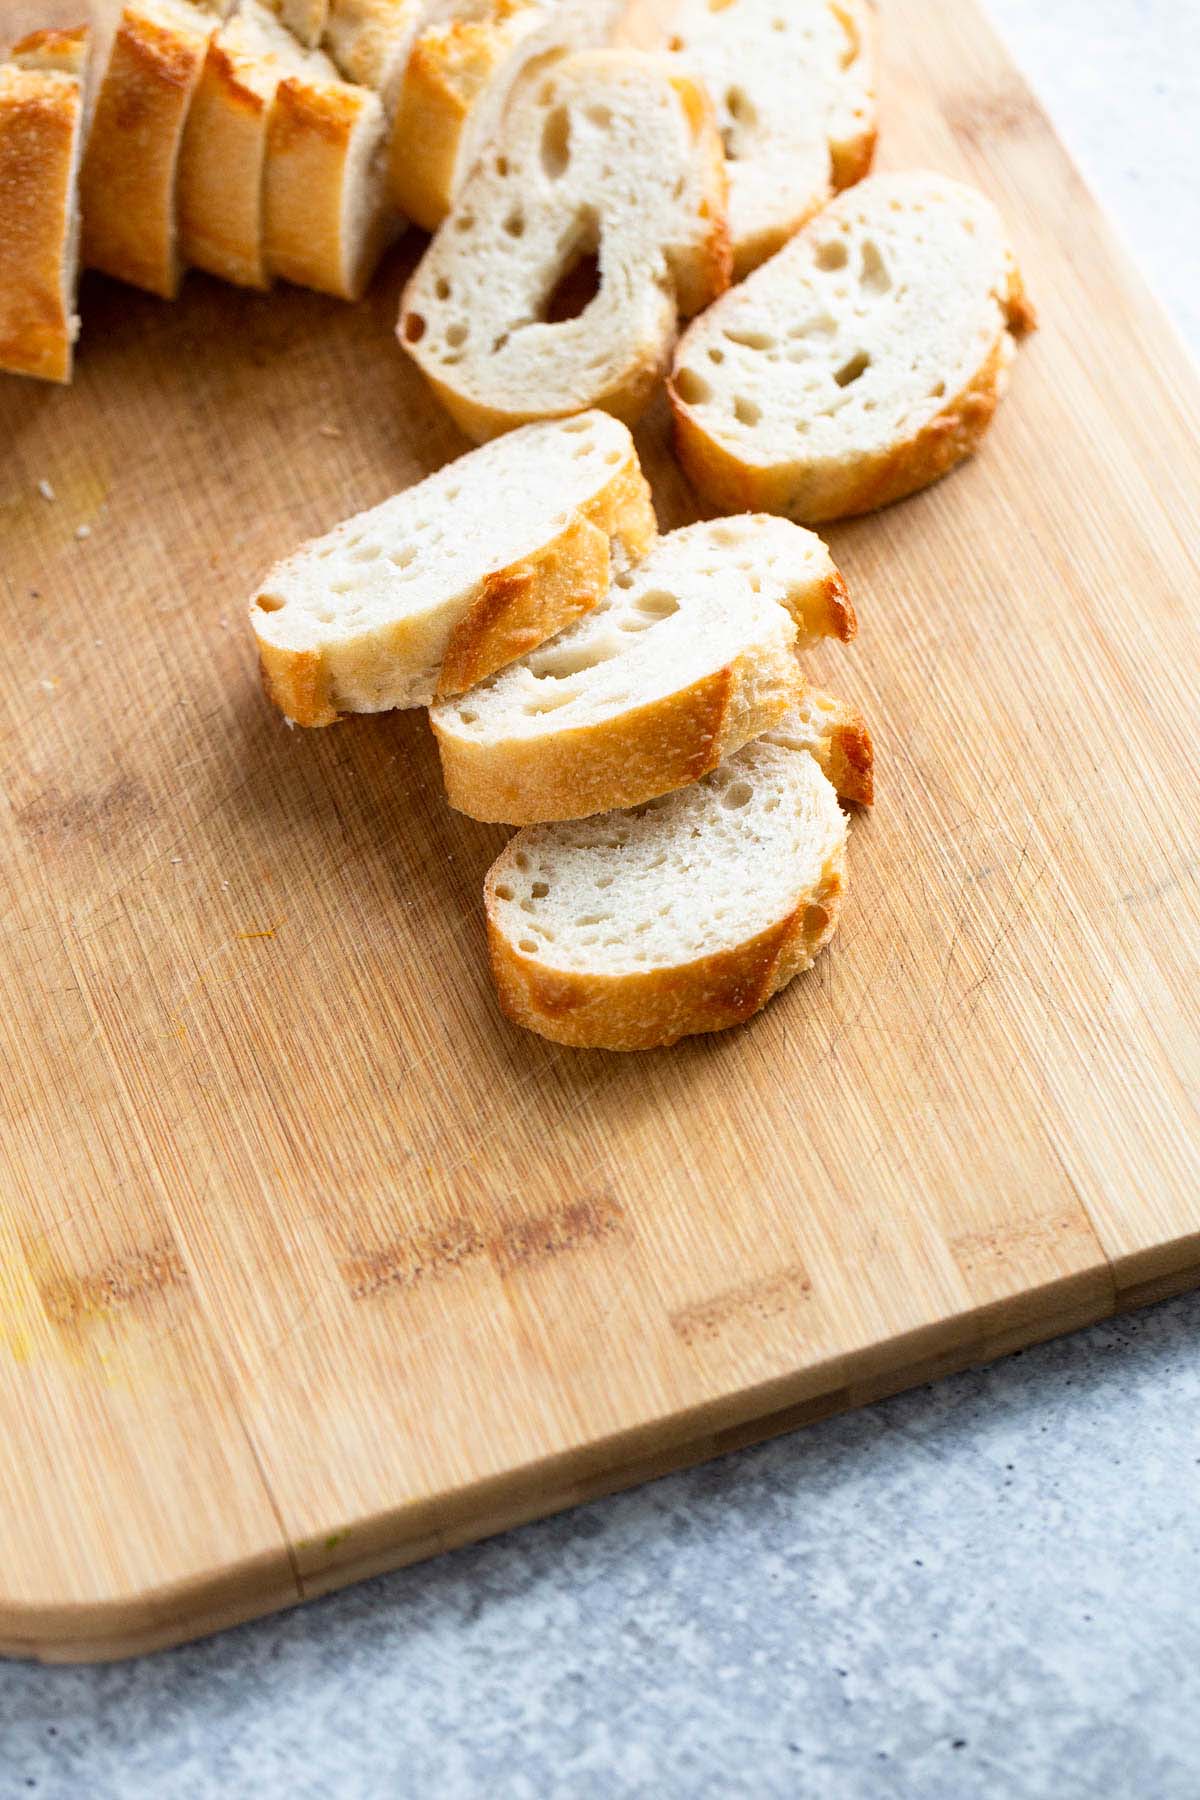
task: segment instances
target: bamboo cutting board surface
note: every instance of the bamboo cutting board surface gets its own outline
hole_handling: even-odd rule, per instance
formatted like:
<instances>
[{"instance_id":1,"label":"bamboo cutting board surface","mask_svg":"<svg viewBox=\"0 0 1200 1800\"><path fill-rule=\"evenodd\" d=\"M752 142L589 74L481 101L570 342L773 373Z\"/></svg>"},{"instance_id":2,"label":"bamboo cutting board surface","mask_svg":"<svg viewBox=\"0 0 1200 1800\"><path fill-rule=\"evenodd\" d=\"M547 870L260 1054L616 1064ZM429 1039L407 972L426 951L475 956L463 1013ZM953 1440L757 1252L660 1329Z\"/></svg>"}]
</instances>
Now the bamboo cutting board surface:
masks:
<instances>
[{"instance_id":1,"label":"bamboo cutting board surface","mask_svg":"<svg viewBox=\"0 0 1200 1800\"><path fill-rule=\"evenodd\" d=\"M850 899L834 949L749 1028L637 1059L562 1051L503 1023L486 976L479 884L503 837L446 809L425 717L403 714L290 733L260 698L242 604L259 572L298 539L420 477L465 447L392 343L404 247L357 309L289 290L249 297L193 276L175 306L89 279L77 386L61 393L10 380L0 386L4 811L2 1005L6 1140L0 1224L0 1647L14 1655L100 1659L180 1640L1100 1317L1200 1277L1200 1156L1195 1123L1197 890L1197 378L974 5L892 0L884 7L884 165L930 164L979 182L1005 210L1042 319L982 457L923 497L830 534L861 614L860 640L819 660L817 673L869 713L879 752L879 806L852 823ZM695 516L658 410L639 436L665 527Z\"/></svg>"}]
</instances>

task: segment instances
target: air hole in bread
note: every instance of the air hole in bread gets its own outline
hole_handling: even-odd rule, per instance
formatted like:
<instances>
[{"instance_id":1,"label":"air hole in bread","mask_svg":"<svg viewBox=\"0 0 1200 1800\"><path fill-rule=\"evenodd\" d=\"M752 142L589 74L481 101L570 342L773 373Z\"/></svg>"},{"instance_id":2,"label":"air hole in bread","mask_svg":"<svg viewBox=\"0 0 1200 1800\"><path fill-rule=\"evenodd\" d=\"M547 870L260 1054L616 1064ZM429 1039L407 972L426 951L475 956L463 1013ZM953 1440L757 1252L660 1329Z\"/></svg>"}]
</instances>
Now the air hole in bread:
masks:
<instances>
[{"instance_id":1,"label":"air hole in bread","mask_svg":"<svg viewBox=\"0 0 1200 1800\"><path fill-rule=\"evenodd\" d=\"M730 783L721 796L722 805L728 810L737 810L748 804L752 797L753 790L749 782L742 780L738 780Z\"/></svg>"},{"instance_id":2,"label":"air hole in bread","mask_svg":"<svg viewBox=\"0 0 1200 1800\"><path fill-rule=\"evenodd\" d=\"M841 388L846 388L858 380L870 365L870 357L868 353L859 351L834 373L834 381Z\"/></svg>"},{"instance_id":3,"label":"air hole in bread","mask_svg":"<svg viewBox=\"0 0 1200 1800\"><path fill-rule=\"evenodd\" d=\"M737 419L743 426L752 427L760 422L762 415L762 409L757 403L743 396L735 396L734 405L734 412Z\"/></svg>"},{"instance_id":4,"label":"air hole in bread","mask_svg":"<svg viewBox=\"0 0 1200 1800\"><path fill-rule=\"evenodd\" d=\"M802 340L812 336L831 336L836 332L837 322L830 313L821 313L792 328L788 334L791 339Z\"/></svg>"},{"instance_id":5,"label":"air hole in bread","mask_svg":"<svg viewBox=\"0 0 1200 1800\"><path fill-rule=\"evenodd\" d=\"M832 272L844 268L848 262L849 252L846 244L841 238L831 240L818 247L815 259L817 268L824 272Z\"/></svg>"},{"instance_id":6,"label":"air hole in bread","mask_svg":"<svg viewBox=\"0 0 1200 1800\"><path fill-rule=\"evenodd\" d=\"M527 954L535 954L538 947L536 943L532 939L524 938L519 941L518 948L523 952Z\"/></svg>"},{"instance_id":7,"label":"air hole in bread","mask_svg":"<svg viewBox=\"0 0 1200 1800\"><path fill-rule=\"evenodd\" d=\"M540 321L549 324L561 324L579 318L598 296L601 284L599 253L599 220L594 210L588 208L579 220L564 263L540 310Z\"/></svg>"},{"instance_id":8,"label":"air hole in bread","mask_svg":"<svg viewBox=\"0 0 1200 1800\"><path fill-rule=\"evenodd\" d=\"M522 872L527 872L529 867L529 861L527 855L523 852L517 852L514 858L515 866Z\"/></svg>"},{"instance_id":9,"label":"air hole in bread","mask_svg":"<svg viewBox=\"0 0 1200 1800\"><path fill-rule=\"evenodd\" d=\"M402 570L408 567L414 560L417 554L416 549L410 545L404 545L389 554L389 561L398 569Z\"/></svg>"},{"instance_id":10,"label":"air hole in bread","mask_svg":"<svg viewBox=\"0 0 1200 1800\"><path fill-rule=\"evenodd\" d=\"M876 298L891 290L892 280L878 246L869 238L862 244L859 279L862 290Z\"/></svg>"},{"instance_id":11,"label":"air hole in bread","mask_svg":"<svg viewBox=\"0 0 1200 1800\"><path fill-rule=\"evenodd\" d=\"M514 898L514 890L507 884L497 884L494 889L495 896L501 900L510 901Z\"/></svg>"},{"instance_id":12,"label":"air hole in bread","mask_svg":"<svg viewBox=\"0 0 1200 1800\"><path fill-rule=\"evenodd\" d=\"M839 59L839 65L842 70L848 69L857 59L861 52L862 46L860 34L856 22L851 14L842 6L834 5L831 9L843 33L844 43Z\"/></svg>"},{"instance_id":13,"label":"air hole in bread","mask_svg":"<svg viewBox=\"0 0 1200 1800\"><path fill-rule=\"evenodd\" d=\"M685 40L681 37L677 35L671 35L667 41L667 47L670 52L674 53L678 53L684 49L685 45Z\"/></svg>"},{"instance_id":14,"label":"air hole in bread","mask_svg":"<svg viewBox=\"0 0 1200 1800\"><path fill-rule=\"evenodd\" d=\"M459 348L464 344L468 336L468 328L463 322L455 322L448 327L445 334L447 344L453 348Z\"/></svg>"},{"instance_id":15,"label":"air hole in bread","mask_svg":"<svg viewBox=\"0 0 1200 1800\"><path fill-rule=\"evenodd\" d=\"M714 346L709 348L707 354L710 361L715 365L719 365L724 362L725 358L724 352L718 347Z\"/></svg>"},{"instance_id":16,"label":"air hole in bread","mask_svg":"<svg viewBox=\"0 0 1200 1800\"><path fill-rule=\"evenodd\" d=\"M541 160L544 171L548 178L556 181L566 172L570 161L570 115L565 107L560 106L553 109L547 116L543 125L541 144Z\"/></svg>"},{"instance_id":17,"label":"air hole in bread","mask_svg":"<svg viewBox=\"0 0 1200 1800\"><path fill-rule=\"evenodd\" d=\"M498 155L495 159L494 167L497 174L502 178L506 178L510 171L510 166L507 157L503 155Z\"/></svg>"},{"instance_id":18,"label":"air hole in bread","mask_svg":"<svg viewBox=\"0 0 1200 1800\"><path fill-rule=\"evenodd\" d=\"M426 329L426 320L421 314L413 312L406 315L404 325L404 338L407 343L418 343L424 336Z\"/></svg>"},{"instance_id":19,"label":"air hole in bread","mask_svg":"<svg viewBox=\"0 0 1200 1800\"><path fill-rule=\"evenodd\" d=\"M726 158L735 162L746 148L750 136L758 124L758 113L745 90L739 86L731 86L725 94L725 106L731 122L722 129L721 135Z\"/></svg>"},{"instance_id":20,"label":"air hole in bread","mask_svg":"<svg viewBox=\"0 0 1200 1800\"><path fill-rule=\"evenodd\" d=\"M382 553L382 546L377 542L368 542L358 544L351 553L350 560L356 563L370 563L376 561Z\"/></svg>"},{"instance_id":21,"label":"air hole in bread","mask_svg":"<svg viewBox=\"0 0 1200 1800\"><path fill-rule=\"evenodd\" d=\"M469 212L458 215L454 222L454 230L464 234L472 230L476 222L475 215Z\"/></svg>"},{"instance_id":22,"label":"air hole in bread","mask_svg":"<svg viewBox=\"0 0 1200 1800\"><path fill-rule=\"evenodd\" d=\"M685 405L701 405L712 399L713 391L709 383L695 371L686 367L679 370L675 377L674 384L676 392Z\"/></svg>"},{"instance_id":23,"label":"air hole in bread","mask_svg":"<svg viewBox=\"0 0 1200 1800\"><path fill-rule=\"evenodd\" d=\"M256 600L256 607L265 613L274 613L284 609L286 602L276 597L267 595L259 595Z\"/></svg>"},{"instance_id":24,"label":"air hole in bread","mask_svg":"<svg viewBox=\"0 0 1200 1800\"><path fill-rule=\"evenodd\" d=\"M576 921L577 925L582 928L594 926L608 922L612 917L611 913L594 913L579 916Z\"/></svg>"},{"instance_id":25,"label":"air hole in bread","mask_svg":"<svg viewBox=\"0 0 1200 1800\"><path fill-rule=\"evenodd\" d=\"M757 351L763 351L774 347L776 339L768 332L745 329L729 329L724 332L725 339L734 344Z\"/></svg>"},{"instance_id":26,"label":"air hole in bread","mask_svg":"<svg viewBox=\"0 0 1200 1800\"><path fill-rule=\"evenodd\" d=\"M549 883L543 880L538 880L533 883L531 890L531 894L534 899L542 898L548 895L550 891Z\"/></svg>"},{"instance_id":27,"label":"air hole in bread","mask_svg":"<svg viewBox=\"0 0 1200 1800\"><path fill-rule=\"evenodd\" d=\"M564 680L598 666L620 653L621 645L615 635L611 634L556 648L553 644L528 657L525 665L537 681Z\"/></svg>"},{"instance_id":28,"label":"air hole in bread","mask_svg":"<svg viewBox=\"0 0 1200 1800\"><path fill-rule=\"evenodd\" d=\"M439 277L435 283L435 294L438 299L443 301L449 299L451 295L451 283L444 277Z\"/></svg>"},{"instance_id":29,"label":"air hole in bread","mask_svg":"<svg viewBox=\"0 0 1200 1800\"><path fill-rule=\"evenodd\" d=\"M518 208L510 212L503 221L503 229L510 237L519 238L523 236L526 228L526 219L523 211Z\"/></svg>"},{"instance_id":30,"label":"air hole in bread","mask_svg":"<svg viewBox=\"0 0 1200 1800\"><path fill-rule=\"evenodd\" d=\"M623 453L617 449L613 449L606 453L604 460L606 466L615 466L623 460Z\"/></svg>"},{"instance_id":31,"label":"air hole in bread","mask_svg":"<svg viewBox=\"0 0 1200 1800\"><path fill-rule=\"evenodd\" d=\"M587 109L587 118L600 129L607 129L612 125L613 117L611 110L607 107L599 105L593 105Z\"/></svg>"},{"instance_id":32,"label":"air hole in bread","mask_svg":"<svg viewBox=\"0 0 1200 1800\"><path fill-rule=\"evenodd\" d=\"M463 708L459 713L459 717L462 723L469 725L478 722L479 717L479 713L472 709Z\"/></svg>"},{"instance_id":33,"label":"air hole in bread","mask_svg":"<svg viewBox=\"0 0 1200 1800\"><path fill-rule=\"evenodd\" d=\"M946 382L943 380L937 383L930 391L929 398L941 398L945 396L946 390Z\"/></svg>"},{"instance_id":34,"label":"air hole in bread","mask_svg":"<svg viewBox=\"0 0 1200 1800\"><path fill-rule=\"evenodd\" d=\"M526 715L532 717L545 715L571 703L577 696L577 690L569 688L559 693L542 695L526 701L523 708Z\"/></svg>"}]
</instances>

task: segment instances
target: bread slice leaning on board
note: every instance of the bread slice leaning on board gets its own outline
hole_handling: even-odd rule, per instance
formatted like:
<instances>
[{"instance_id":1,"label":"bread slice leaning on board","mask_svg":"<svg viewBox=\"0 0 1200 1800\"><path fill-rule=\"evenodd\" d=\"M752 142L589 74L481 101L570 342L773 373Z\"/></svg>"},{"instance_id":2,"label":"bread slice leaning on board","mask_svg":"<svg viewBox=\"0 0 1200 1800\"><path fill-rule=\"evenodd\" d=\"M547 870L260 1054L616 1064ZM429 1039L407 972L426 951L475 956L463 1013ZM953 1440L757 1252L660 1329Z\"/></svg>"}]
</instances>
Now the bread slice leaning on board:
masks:
<instances>
[{"instance_id":1,"label":"bread slice leaning on board","mask_svg":"<svg viewBox=\"0 0 1200 1800\"><path fill-rule=\"evenodd\" d=\"M70 382L78 323L76 307L79 255L78 178L86 108L85 82L89 42L86 26L71 31L41 30L19 41L0 70L0 369L56 382Z\"/></svg>"},{"instance_id":2,"label":"bread slice leaning on board","mask_svg":"<svg viewBox=\"0 0 1200 1800\"><path fill-rule=\"evenodd\" d=\"M873 18L866 0L733 0L715 8L709 0L676 0L654 8L664 44L683 66L706 83L716 106L729 172L729 223L736 279L740 279L785 243L835 192L861 179L871 166L877 127Z\"/></svg>"},{"instance_id":3,"label":"bread slice leaning on board","mask_svg":"<svg viewBox=\"0 0 1200 1800\"><path fill-rule=\"evenodd\" d=\"M976 449L1004 392L1017 338L1035 323L1001 220L992 204L975 190L941 175L920 172L872 176L837 198L771 259L691 326L678 347L671 386L677 452L693 484L709 503L722 509L763 508L812 524L885 506L933 482Z\"/></svg>"},{"instance_id":4,"label":"bread slice leaning on board","mask_svg":"<svg viewBox=\"0 0 1200 1800\"><path fill-rule=\"evenodd\" d=\"M233 0L214 0L207 6L187 0L125 0L96 102L81 173L82 249L84 264L166 298L176 298L185 267L179 244L177 212L177 170L189 108L203 70L210 43Z\"/></svg>"},{"instance_id":5,"label":"bread slice leaning on board","mask_svg":"<svg viewBox=\"0 0 1200 1800\"><path fill-rule=\"evenodd\" d=\"M269 572L250 605L267 694L293 722L307 726L327 726L344 713L427 705L438 695L462 690L539 644L597 604L608 589L613 568L643 555L657 534L653 510L631 437L624 425L600 412L532 427L465 455L423 481L307 544Z\"/></svg>"},{"instance_id":6,"label":"bread slice leaning on board","mask_svg":"<svg viewBox=\"0 0 1200 1800\"><path fill-rule=\"evenodd\" d=\"M466 182L405 291L398 331L402 342L464 432L481 440L534 418L561 416L599 405L630 422L641 413L670 359L679 313L692 314L723 290L729 278L723 158L709 100L701 88L663 59L628 50L596 50L567 57L520 86L494 144ZM594 256L599 289L576 316L558 317L561 296Z\"/></svg>"},{"instance_id":7,"label":"bread slice leaning on board","mask_svg":"<svg viewBox=\"0 0 1200 1800\"><path fill-rule=\"evenodd\" d=\"M660 538L636 567L619 573L604 600L578 623L470 691L437 704L430 712L451 805L481 820L514 823L573 818L643 802L694 781L776 723L801 692L803 680L796 653L829 635L849 640L856 624L844 583L820 538L779 518L751 516L692 525Z\"/></svg>"},{"instance_id":8,"label":"bread slice leaning on board","mask_svg":"<svg viewBox=\"0 0 1200 1800\"><path fill-rule=\"evenodd\" d=\"M450 17L425 28L414 42L400 88L392 142L392 184L397 206L415 223L431 232L438 227L486 146L496 134L508 100L523 73L542 59L609 43L624 12L628 0L461 0Z\"/></svg>"},{"instance_id":9,"label":"bread slice leaning on board","mask_svg":"<svg viewBox=\"0 0 1200 1800\"><path fill-rule=\"evenodd\" d=\"M805 748L803 719L795 719L788 741L755 740L694 784L635 809L525 828L503 850L484 881L490 961L502 1009L515 1022L564 1045L626 1051L671 1045L682 1037L742 1023L816 958L836 929L846 883L846 819L818 759L819 741Z\"/></svg>"}]
</instances>

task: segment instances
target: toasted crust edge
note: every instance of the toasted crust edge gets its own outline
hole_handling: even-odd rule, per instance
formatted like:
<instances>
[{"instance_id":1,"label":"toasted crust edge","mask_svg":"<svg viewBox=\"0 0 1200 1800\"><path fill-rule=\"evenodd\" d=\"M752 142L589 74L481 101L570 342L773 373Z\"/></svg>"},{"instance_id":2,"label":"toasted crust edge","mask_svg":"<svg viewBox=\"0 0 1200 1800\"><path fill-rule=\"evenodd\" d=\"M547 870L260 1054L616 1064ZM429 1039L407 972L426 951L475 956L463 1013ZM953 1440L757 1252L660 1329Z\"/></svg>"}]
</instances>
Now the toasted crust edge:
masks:
<instances>
[{"instance_id":1,"label":"toasted crust edge","mask_svg":"<svg viewBox=\"0 0 1200 1800\"><path fill-rule=\"evenodd\" d=\"M757 467L743 461L702 426L675 386L675 373L688 355L688 333L680 340L668 389L676 455L694 489L709 503L726 511L768 510L812 526L877 510L930 486L976 452L1004 395L1017 340L1036 328L1036 316L1014 262L1010 262L1008 285L1002 304L1005 322L984 359L961 390L912 436L877 453L845 464L807 467L801 463Z\"/></svg>"},{"instance_id":2,"label":"toasted crust edge","mask_svg":"<svg viewBox=\"0 0 1200 1800\"><path fill-rule=\"evenodd\" d=\"M200 15L194 37L151 19L148 7L123 9L98 97L81 171L84 264L168 299L177 297L184 270L177 238L175 192L178 161L190 102L219 19Z\"/></svg>"},{"instance_id":3,"label":"toasted crust edge","mask_svg":"<svg viewBox=\"0 0 1200 1800\"><path fill-rule=\"evenodd\" d=\"M77 152L83 117L83 78L88 32L82 28L68 32L45 30L32 33L14 46L10 59L26 96L6 108L7 120L0 146L0 188L14 191L17 203L0 208L0 370L66 384L73 375L73 346L78 327L73 304L78 267L69 266ZM21 205L21 190L32 187L37 196L36 212ZM11 150L15 167L6 174L7 150ZM54 216L48 217L41 202L50 200Z\"/></svg>"},{"instance_id":4,"label":"toasted crust edge","mask_svg":"<svg viewBox=\"0 0 1200 1800\"><path fill-rule=\"evenodd\" d=\"M494 888L511 845L489 870L484 890L489 956L501 1010L510 1020L546 1038L571 1047L629 1051L668 1047L683 1037L731 1028L753 1016L793 977L809 967L836 931L846 884L846 853L843 841L828 858L818 883L783 919L735 948L670 969L612 977L558 970L520 952L499 928Z\"/></svg>"}]
</instances>

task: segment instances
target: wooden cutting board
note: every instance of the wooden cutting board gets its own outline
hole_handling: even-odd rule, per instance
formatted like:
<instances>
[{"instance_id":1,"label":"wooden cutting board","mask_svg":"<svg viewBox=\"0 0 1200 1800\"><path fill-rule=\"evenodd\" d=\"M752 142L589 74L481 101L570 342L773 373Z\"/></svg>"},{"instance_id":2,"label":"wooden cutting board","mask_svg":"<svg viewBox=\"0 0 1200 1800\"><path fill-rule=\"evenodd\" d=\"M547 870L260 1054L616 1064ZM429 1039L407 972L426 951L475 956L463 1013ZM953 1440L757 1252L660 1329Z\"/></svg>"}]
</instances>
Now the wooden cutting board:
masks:
<instances>
[{"instance_id":1,"label":"wooden cutting board","mask_svg":"<svg viewBox=\"0 0 1200 1800\"><path fill-rule=\"evenodd\" d=\"M0 1227L0 1649L50 1659L109 1658L188 1638L1098 1318L1200 1278L1200 1145L1197 1138L1197 583L1200 383L974 4L892 0L885 7L884 163L933 165L981 183L1006 212L1042 319L982 457L923 497L830 534L860 610L859 643L819 659L820 676L869 712L879 751L879 805L852 825L850 901L835 948L748 1029L639 1058L565 1052L506 1025L486 976L479 884L503 837L447 810L424 716L392 716L291 733L260 698L242 604L258 573L297 540L429 472L464 447L391 339L405 250L356 309L290 290L249 297L193 276L175 306L88 279L76 388L0 383L0 578L4 599L2 985L5 1150ZM665 526L695 516L658 410L639 436Z\"/></svg>"}]
</instances>

